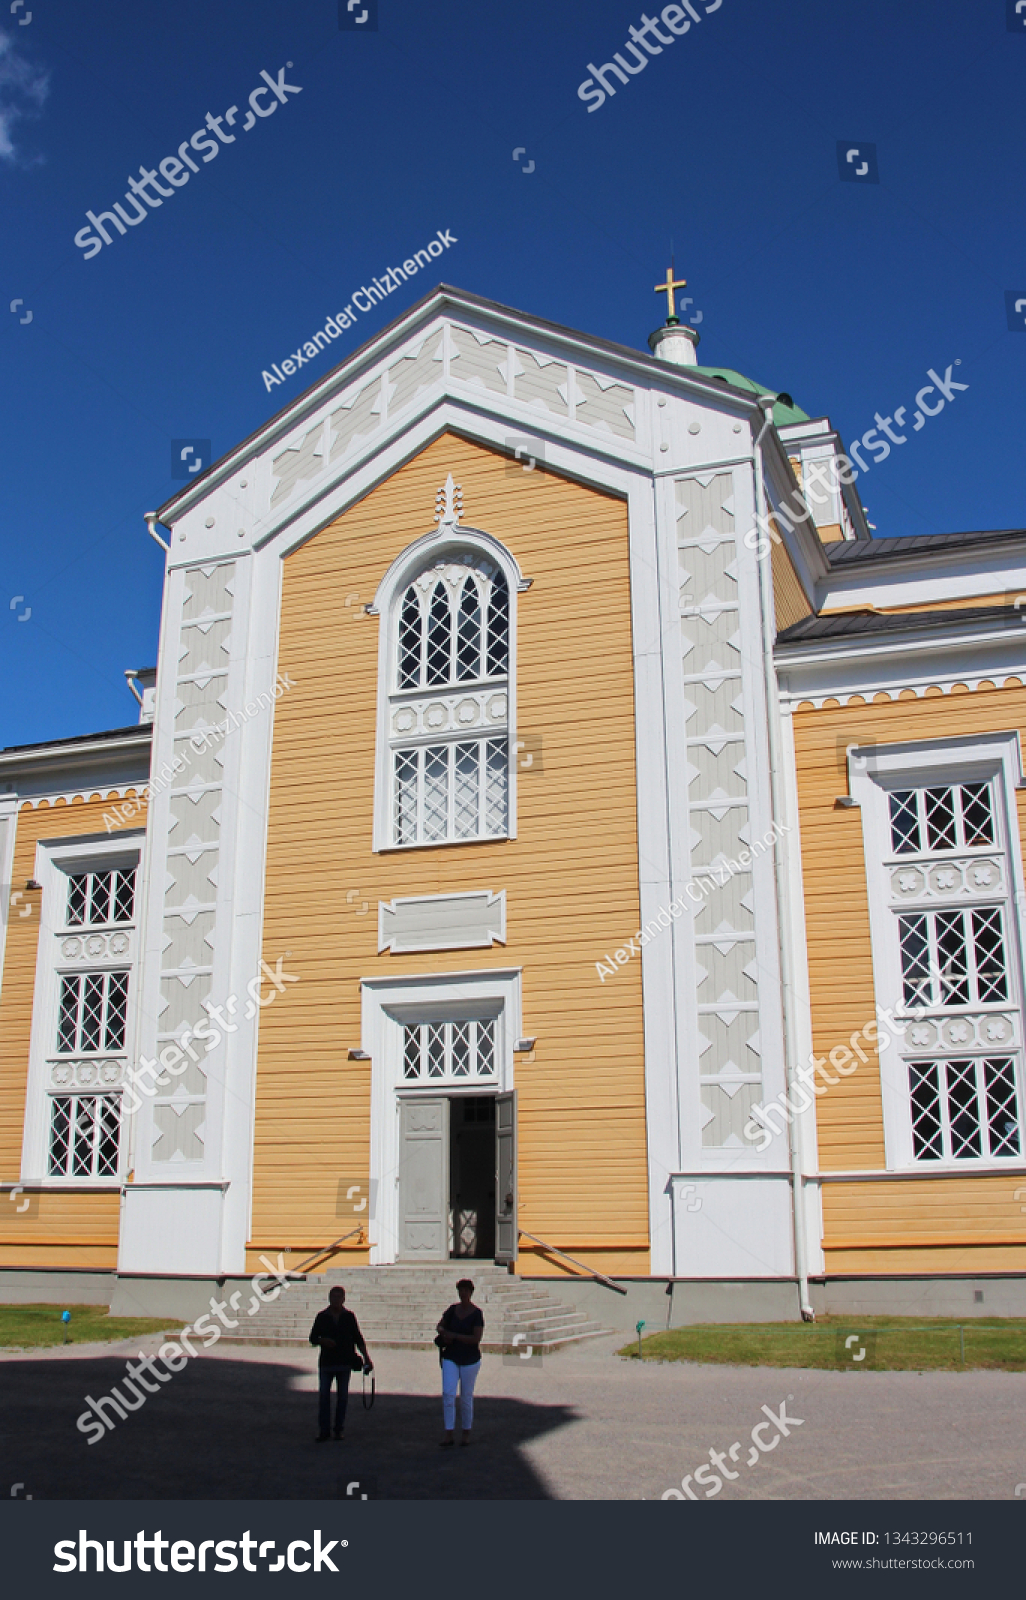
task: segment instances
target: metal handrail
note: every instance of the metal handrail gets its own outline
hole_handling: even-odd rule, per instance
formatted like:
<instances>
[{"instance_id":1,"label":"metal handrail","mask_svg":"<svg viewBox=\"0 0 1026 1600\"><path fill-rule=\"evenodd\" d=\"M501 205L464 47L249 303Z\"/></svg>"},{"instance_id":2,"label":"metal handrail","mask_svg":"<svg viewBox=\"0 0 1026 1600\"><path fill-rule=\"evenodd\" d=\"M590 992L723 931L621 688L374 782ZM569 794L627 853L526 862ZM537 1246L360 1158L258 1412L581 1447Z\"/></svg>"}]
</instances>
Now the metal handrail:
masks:
<instances>
[{"instance_id":1,"label":"metal handrail","mask_svg":"<svg viewBox=\"0 0 1026 1600\"><path fill-rule=\"evenodd\" d=\"M364 1230L362 1224L337 1239L331 1244L316 1251L290 1272L301 1273L313 1262L336 1253L342 1243L358 1234L362 1237Z\"/></svg>"},{"instance_id":2,"label":"metal handrail","mask_svg":"<svg viewBox=\"0 0 1026 1600\"><path fill-rule=\"evenodd\" d=\"M518 1237L525 1237L540 1246L548 1253L557 1256L579 1268L586 1275L592 1278L618 1293L627 1296L627 1290L609 1278L571 1256L524 1230L518 1229Z\"/></svg>"}]
</instances>

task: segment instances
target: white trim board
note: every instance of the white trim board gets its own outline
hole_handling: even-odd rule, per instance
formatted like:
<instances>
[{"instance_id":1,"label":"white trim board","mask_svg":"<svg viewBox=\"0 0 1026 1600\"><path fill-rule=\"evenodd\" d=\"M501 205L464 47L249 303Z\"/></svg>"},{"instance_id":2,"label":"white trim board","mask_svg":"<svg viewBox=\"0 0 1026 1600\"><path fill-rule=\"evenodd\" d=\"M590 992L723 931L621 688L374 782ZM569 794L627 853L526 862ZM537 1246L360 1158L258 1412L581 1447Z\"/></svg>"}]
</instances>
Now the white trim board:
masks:
<instances>
[{"instance_id":1,"label":"white trim board","mask_svg":"<svg viewBox=\"0 0 1026 1600\"><path fill-rule=\"evenodd\" d=\"M1024 977L1019 909L1026 905L1026 888L1019 837L1016 790L1023 785L1022 753L1018 729L1004 733L850 748L847 754L851 797L861 807L868 893L875 1004L880 1013L901 1006L901 966L896 915L892 909L885 861L892 856L888 795L893 788L993 780L998 850L1005 855L1010 874L1006 921L1006 952L1012 988L1005 1011L1018 1011L1019 1044L1013 1046L1019 1057L1020 1126L1024 1101L1022 1030ZM925 1178L946 1175L954 1178L967 1171L984 1169L994 1175L1014 1169L1014 1160L915 1161L913 1156L908 1081L898 1042L892 1038L888 1048L878 1051L887 1168L893 1171L913 1171Z\"/></svg>"},{"instance_id":2,"label":"white trim board","mask_svg":"<svg viewBox=\"0 0 1026 1600\"><path fill-rule=\"evenodd\" d=\"M368 1221L371 1265L389 1264L396 1259L399 1227L397 1186L400 1155L399 1104L400 1094L506 1093L514 1088L514 1044L524 1036L521 1009L521 969L483 970L471 973L366 978L361 981L362 1013L361 1046L371 1057L370 1193L377 1198ZM469 1008L467 1014L491 1014L499 1017L496 1042L497 1071L493 1082L483 1084L476 1080L461 1087L434 1082L404 1086L401 1073L402 1045L400 1018L413 1021L418 1015L455 1016L461 1008ZM352 1174L353 1183L363 1182L363 1171Z\"/></svg>"}]
</instances>

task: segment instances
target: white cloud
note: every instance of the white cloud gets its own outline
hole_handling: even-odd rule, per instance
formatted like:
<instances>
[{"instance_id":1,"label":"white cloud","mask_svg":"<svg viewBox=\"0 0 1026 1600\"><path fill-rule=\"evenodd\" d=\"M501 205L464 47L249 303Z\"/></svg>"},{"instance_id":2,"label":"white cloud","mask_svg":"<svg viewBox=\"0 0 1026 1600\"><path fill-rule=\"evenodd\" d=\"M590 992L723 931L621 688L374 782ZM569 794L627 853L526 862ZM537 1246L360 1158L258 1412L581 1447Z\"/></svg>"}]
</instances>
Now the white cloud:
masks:
<instances>
[{"instance_id":1,"label":"white cloud","mask_svg":"<svg viewBox=\"0 0 1026 1600\"><path fill-rule=\"evenodd\" d=\"M20 158L13 139L14 126L19 120L38 114L49 93L49 74L35 67L16 49L10 36L0 31L0 161L15 163Z\"/></svg>"}]
</instances>

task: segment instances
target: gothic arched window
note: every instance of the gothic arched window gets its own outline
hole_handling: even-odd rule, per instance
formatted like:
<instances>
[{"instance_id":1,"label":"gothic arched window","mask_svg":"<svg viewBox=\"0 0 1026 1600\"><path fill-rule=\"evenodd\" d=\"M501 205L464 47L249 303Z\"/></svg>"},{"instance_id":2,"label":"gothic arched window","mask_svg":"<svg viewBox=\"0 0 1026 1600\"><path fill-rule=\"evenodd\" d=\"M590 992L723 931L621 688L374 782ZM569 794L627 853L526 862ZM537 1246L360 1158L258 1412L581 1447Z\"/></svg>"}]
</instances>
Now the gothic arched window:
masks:
<instances>
[{"instance_id":1,"label":"gothic arched window","mask_svg":"<svg viewBox=\"0 0 1026 1600\"><path fill-rule=\"evenodd\" d=\"M391 844L424 844L505 836L508 828L509 753L508 706L510 599L507 576L495 561L476 551L461 551L429 565L401 588L395 603L393 667L389 701Z\"/></svg>"}]
</instances>

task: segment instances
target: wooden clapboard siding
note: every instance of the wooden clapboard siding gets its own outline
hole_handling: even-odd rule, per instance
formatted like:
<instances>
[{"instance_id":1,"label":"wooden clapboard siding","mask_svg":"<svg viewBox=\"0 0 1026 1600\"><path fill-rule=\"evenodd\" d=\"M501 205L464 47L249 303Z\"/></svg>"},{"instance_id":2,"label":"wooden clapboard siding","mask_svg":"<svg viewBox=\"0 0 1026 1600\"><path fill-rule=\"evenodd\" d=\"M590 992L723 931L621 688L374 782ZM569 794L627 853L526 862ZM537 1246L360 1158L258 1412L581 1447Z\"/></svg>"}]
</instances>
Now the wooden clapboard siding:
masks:
<instances>
[{"instance_id":1,"label":"wooden clapboard siding","mask_svg":"<svg viewBox=\"0 0 1026 1600\"><path fill-rule=\"evenodd\" d=\"M253 1237L277 1248L325 1244L359 1222L344 1191L368 1176L370 1066L345 1057L360 1042L360 977L522 966L524 1029L539 1039L532 1057L517 1057L520 1224L558 1247L573 1245L612 1270L646 1271L648 1254L642 1022L639 961L600 984L595 963L636 933L639 917L635 758L627 519L624 502L547 473L512 469L507 457L445 434L284 562L279 665L296 683L275 710L263 951L301 979L262 1013L258 1064ZM450 470L463 489L464 522L502 539L534 584L518 598L518 738L542 739L540 767L518 773L517 839L374 854L371 848L377 699L378 620L363 615L391 561L432 527L436 491ZM507 946L397 957L377 952L377 902L399 896L485 888L507 891Z\"/></svg>"},{"instance_id":2,"label":"wooden clapboard siding","mask_svg":"<svg viewBox=\"0 0 1026 1600\"><path fill-rule=\"evenodd\" d=\"M1026 1269L1026 1246L994 1247L983 1243L970 1246L926 1249L876 1249L834 1250L827 1246L827 1276L837 1277L855 1274L861 1276L900 1276L910 1274L939 1274L962 1275L1023 1273Z\"/></svg>"},{"instance_id":3,"label":"wooden clapboard siding","mask_svg":"<svg viewBox=\"0 0 1026 1600\"><path fill-rule=\"evenodd\" d=\"M16 1203L8 1204L4 1195L0 1215L0 1265L9 1268L49 1267L115 1269L117 1264L120 1210L119 1192L82 1190L31 1190L18 1196ZM30 1204L23 1214L15 1209L27 1200Z\"/></svg>"},{"instance_id":4,"label":"wooden clapboard siding","mask_svg":"<svg viewBox=\"0 0 1026 1600\"><path fill-rule=\"evenodd\" d=\"M774 598L775 624L778 632L811 615L813 608L810 604L783 542L773 540L771 562Z\"/></svg>"},{"instance_id":5,"label":"wooden clapboard siding","mask_svg":"<svg viewBox=\"0 0 1026 1600\"><path fill-rule=\"evenodd\" d=\"M0 1179L11 1183L20 1177L33 999L37 960L41 891L23 891L23 898L13 910L8 922L0 1003ZM42 1194L30 1214L0 1215L0 1266L37 1265L112 1266L116 1263L119 1217L118 1194L61 1191ZM17 815L12 884L21 887L34 876L37 840L104 832L104 811L135 793L131 790L123 797L110 790L107 798L97 792L90 798L22 806ZM21 914L27 905L33 907L28 918Z\"/></svg>"},{"instance_id":6,"label":"wooden clapboard siding","mask_svg":"<svg viewBox=\"0 0 1026 1600\"><path fill-rule=\"evenodd\" d=\"M1026 727L1026 690L1014 682L1009 687L864 703L799 710L794 721L814 1049L818 1057L843 1044L876 1014L861 811L835 808L835 797L847 792L846 750L849 745L946 738ZM962 1271L976 1251L981 1259L971 1270L1003 1270L1015 1260L1026 1266L1026 1218L1013 1200L1015 1178L971 1179L955 1175L930 1179L823 1185L827 1272ZM885 1167L882 1105L877 1051L864 1045L871 1059L817 1100L819 1163L822 1171L872 1170ZM1012 1253L1003 1267L985 1268L981 1262L996 1247ZM1017 795L1020 844L1026 843L1026 796ZM939 1265L945 1251L962 1266Z\"/></svg>"},{"instance_id":7,"label":"wooden clapboard siding","mask_svg":"<svg viewBox=\"0 0 1026 1600\"><path fill-rule=\"evenodd\" d=\"M966 1245L977 1241L1002 1245L1019 1242L1026 1248L1026 1217L1021 1206L1026 1199L1026 1178L1001 1175L962 1176L957 1175L829 1183L822 1185L824 1216L832 1248L850 1247L857 1241L872 1239L876 1247Z\"/></svg>"}]
</instances>

